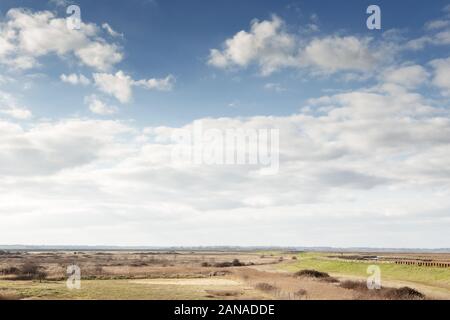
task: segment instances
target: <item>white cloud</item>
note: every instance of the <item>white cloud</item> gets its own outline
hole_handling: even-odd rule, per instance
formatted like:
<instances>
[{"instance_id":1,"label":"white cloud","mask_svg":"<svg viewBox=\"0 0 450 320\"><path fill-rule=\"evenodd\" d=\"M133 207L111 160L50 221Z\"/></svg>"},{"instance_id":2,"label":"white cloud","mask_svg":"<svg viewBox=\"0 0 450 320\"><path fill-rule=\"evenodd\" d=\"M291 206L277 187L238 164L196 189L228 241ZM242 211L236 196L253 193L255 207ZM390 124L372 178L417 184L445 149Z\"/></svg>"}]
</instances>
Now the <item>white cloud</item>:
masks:
<instances>
[{"instance_id":1,"label":"white cloud","mask_svg":"<svg viewBox=\"0 0 450 320\"><path fill-rule=\"evenodd\" d=\"M433 81L432 81L434 85L442 89L444 94L449 95L450 95L450 58L446 58L448 59L437 59L430 62L431 65L434 69L434 76Z\"/></svg>"},{"instance_id":2,"label":"white cloud","mask_svg":"<svg viewBox=\"0 0 450 320\"><path fill-rule=\"evenodd\" d=\"M274 91L280 93L278 92L283 92L287 90L280 84L278 83L266 83L264 86L265 89L270 91Z\"/></svg>"},{"instance_id":3,"label":"white cloud","mask_svg":"<svg viewBox=\"0 0 450 320\"><path fill-rule=\"evenodd\" d=\"M134 81L134 85L142 87L147 89L161 91L170 91L172 90L176 80L174 76L172 75L168 75L167 77L159 79L154 78L150 79L146 79L137 81Z\"/></svg>"},{"instance_id":4,"label":"white cloud","mask_svg":"<svg viewBox=\"0 0 450 320\"><path fill-rule=\"evenodd\" d=\"M361 40L353 36L341 37L334 36L321 39L313 39L306 47L303 54L303 57L306 63L318 67L326 72L335 72L341 70L357 70L362 71L372 69L376 63L376 59L369 48L369 40L365 39Z\"/></svg>"},{"instance_id":5,"label":"white cloud","mask_svg":"<svg viewBox=\"0 0 450 320\"><path fill-rule=\"evenodd\" d=\"M0 113L4 114L8 116L16 119L23 120L28 119L32 117L32 112L26 108L22 106L18 105L17 101L16 100L11 94L4 92L0 91Z\"/></svg>"},{"instance_id":6,"label":"white cloud","mask_svg":"<svg viewBox=\"0 0 450 320\"><path fill-rule=\"evenodd\" d=\"M122 103L127 103L131 101L132 95L132 91L133 79L122 71L118 71L116 74L98 73L92 74L96 85L101 91L114 96L116 98Z\"/></svg>"},{"instance_id":7,"label":"white cloud","mask_svg":"<svg viewBox=\"0 0 450 320\"><path fill-rule=\"evenodd\" d=\"M96 86L103 92L111 95L118 99L122 103L127 103L131 101L133 92L133 87L138 86L149 90L168 91L172 90L175 80L174 76L170 75L162 79L145 79L136 81L131 78L131 76L127 75L122 71L118 71L116 74L98 73L93 74L93 76Z\"/></svg>"},{"instance_id":8,"label":"white cloud","mask_svg":"<svg viewBox=\"0 0 450 320\"><path fill-rule=\"evenodd\" d=\"M23 120L28 119L32 117L32 113L28 109L16 107L9 107L11 108L1 109L0 108L0 113L6 114L7 115L11 117L16 119Z\"/></svg>"},{"instance_id":9,"label":"white cloud","mask_svg":"<svg viewBox=\"0 0 450 320\"><path fill-rule=\"evenodd\" d=\"M58 7L66 7L70 5L71 3L71 1L67 0L49 0L49 4L50 3Z\"/></svg>"},{"instance_id":10,"label":"white cloud","mask_svg":"<svg viewBox=\"0 0 450 320\"><path fill-rule=\"evenodd\" d=\"M440 46L445 46L450 44L450 16L448 16L443 18L435 20L430 21L425 24L425 29L427 32L426 34L418 38L410 40L406 43L405 47L414 50L419 50L424 49L427 45Z\"/></svg>"},{"instance_id":11,"label":"white cloud","mask_svg":"<svg viewBox=\"0 0 450 320\"><path fill-rule=\"evenodd\" d=\"M225 41L223 51L212 49L210 55L208 63L213 66L220 68L239 67L246 67L253 63L257 63L260 67L263 74L269 74L283 67L296 65L298 63L297 58L297 41L294 35L287 33L284 29L284 22L278 16L273 16L272 20L260 21L256 20L251 23L251 28L249 32L243 30L237 33L231 38Z\"/></svg>"},{"instance_id":12,"label":"white cloud","mask_svg":"<svg viewBox=\"0 0 450 320\"><path fill-rule=\"evenodd\" d=\"M352 36L332 36L321 38L314 38L309 41L300 40L299 35L287 32L283 20L274 15L271 20L260 21L256 20L252 22L250 31L240 31L224 42L223 50L211 49L208 64L221 69L233 68L245 68L252 64L258 65L262 74L267 75L286 67L300 68L305 67L313 67L325 72L331 73L343 70L350 70L363 71L371 68L377 63L377 56L373 54L374 48L369 47L370 39L362 39Z\"/></svg>"},{"instance_id":13,"label":"white cloud","mask_svg":"<svg viewBox=\"0 0 450 320\"><path fill-rule=\"evenodd\" d=\"M118 112L118 108L114 106L110 106L108 105L104 102L100 100L97 96L93 95L92 95L85 98L85 103L87 103L91 112L101 115L110 115L114 114Z\"/></svg>"},{"instance_id":14,"label":"white cloud","mask_svg":"<svg viewBox=\"0 0 450 320\"><path fill-rule=\"evenodd\" d=\"M383 74L384 81L406 86L411 88L416 87L424 83L428 80L429 75L425 68L419 65L410 65L408 66L404 66L395 68L391 68L385 71Z\"/></svg>"},{"instance_id":15,"label":"white cloud","mask_svg":"<svg viewBox=\"0 0 450 320\"><path fill-rule=\"evenodd\" d=\"M90 80L88 78L81 74L77 75L78 74L71 74L67 75L63 74L60 77L61 81L67 83L74 85L82 85L86 86L90 84Z\"/></svg>"},{"instance_id":16,"label":"white cloud","mask_svg":"<svg viewBox=\"0 0 450 320\"><path fill-rule=\"evenodd\" d=\"M99 70L107 70L122 60L123 56L119 47L115 44L110 44L98 36L99 29L95 24L83 23L80 30L71 30L66 27L66 19L56 17L54 13L47 11L34 12L22 9L12 9L7 12L5 21L0 22L0 51L1 63L20 69L29 69L38 65L37 59L45 55L54 54L61 56L73 56L78 57L81 63Z\"/></svg>"},{"instance_id":17,"label":"white cloud","mask_svg":"<svg viewBox=\"0 0 450 320\"><path fill-rule=\"evenodd\" d=\"M123 34L116 31L107 23L103 23L102 26L103 29L107 31L110 36L114 37L118 37L123 38L124 36Z\"/></svg>"},{"instance_id":18,"label":"white cloud","mask_svg":"<svg viewBox=\"0 0 450 320\"><path fill-rule=\"evenodd\" d=\"M434 21L427 22L425 26L426 29L429 30L441 29L446 27L450 26L450 21L448 20L432 20Z\"/></svg>"}]
</instances>

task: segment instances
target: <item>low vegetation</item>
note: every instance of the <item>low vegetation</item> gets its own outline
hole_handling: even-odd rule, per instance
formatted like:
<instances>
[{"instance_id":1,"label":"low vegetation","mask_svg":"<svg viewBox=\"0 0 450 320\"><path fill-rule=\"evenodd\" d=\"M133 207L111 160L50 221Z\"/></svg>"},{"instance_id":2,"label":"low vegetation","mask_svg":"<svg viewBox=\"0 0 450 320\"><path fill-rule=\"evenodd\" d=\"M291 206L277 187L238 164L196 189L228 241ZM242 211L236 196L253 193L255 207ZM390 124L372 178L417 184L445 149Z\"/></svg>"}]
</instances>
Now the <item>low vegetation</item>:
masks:
<instances>
[{"instance_id":1,"label":"low vegetation","mask_svg":"<svg viewBox=\"0 0 450 320\"><path fill-rule=\"evenodd\" d=\"M255 288L262 291L267 292L274 291L278 289L278 288L270 284L266 283L259 283L255 285Z\"/></svg>"},{"instance_id":2,"label":"low vegetation","mask_svg":"<svg viewBox=\"0 0 450 320\"><path fill-rule=\"evenodd\" d=\"M335 278L330 276L328 273L322 272L315 270L305 269L307 270L302 270L295 273L294 276L299 277L304 277L309 278L318 279L322 281L333 283L340 282Z\"/></svg>"},{"instance_id":3,"label":"low vegetation","mask_svg":"<svg viewBox=\"0 0 450 320\"><path fill-rule=\"evenodd\" d=\"M425 299L425 295L420 292L419 291L409 287L393 288L386 288L376 289L372 290L368 289L366 282L360 281L347 280L340 283L340 287L347 289L354 290L366 294L377 297L380 299L399 300L421 300Z\"/></svg>"}]
</instances>

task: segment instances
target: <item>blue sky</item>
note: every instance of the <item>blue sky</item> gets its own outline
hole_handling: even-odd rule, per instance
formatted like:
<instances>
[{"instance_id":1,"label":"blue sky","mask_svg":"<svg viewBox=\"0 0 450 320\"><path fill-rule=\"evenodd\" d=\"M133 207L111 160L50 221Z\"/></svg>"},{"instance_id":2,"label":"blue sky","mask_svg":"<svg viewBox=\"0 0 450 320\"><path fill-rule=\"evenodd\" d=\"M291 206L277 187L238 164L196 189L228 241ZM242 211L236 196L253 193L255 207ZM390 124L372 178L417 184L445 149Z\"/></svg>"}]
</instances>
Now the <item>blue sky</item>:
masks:
<instances>
[{"instance_id":1,"label":"blue sky","mask_svg":"<svg viewBox=\"0 0 450 320\"><path fill-rule=\"evenodd\" d=\"M220 46L227 37L241 30L247 30L252 19L267 20L274 13L285 21L288 29L294 33L311 23L311 16L316 15L320 29L314 36L326 35L331 33L354 34L379 38L382 32L368 30L365 25L365 10L371 1L322 1L319 6L308 1L174 1L158 2L134 0L126 3L96 0L76 2L82 9L82 20L100 25L107 22L126 37L117 43L123 47L125 58L114 67L124 70L136 78L162 77L170 73L176 77L176 89L169 93L137 92L132 105L121 109L118 118L137 118L143 121L141 125L157 124L180 125L200 117L217 116L282 115L294 114L305 100L321 94L325 89L348 89L354 87L356 83L343 83L329 77L317 79L300 70L281 70L268 77L260 77L254 66L244 70L222 72L207 65L209 50ZM24 103L32 103L36 105L34 113L42 117L65 116L75 113L85 114L87 110L79 110L85 91L78 88L62 88L58 82L60 73L89 72L88 68L47 58L48 62L36 71L46 75L46 81L36 84L24 98ZM380 2L383 9L383 29L405 29L410 37L420 36L424 23L440 15L447 1L435 1L427 5L427 9L416 9L422 5L418 2L394 1ZM34 10L51 10L64 18L66 6L56 6L46 1L1 1L0 10L4 15L11 7L22 7ZM281 94L264 90L266 83L278 83L287 90ZM426 50L413 55L415 60L431 59ZM53 94L49 104L48 92ZM64 101L64 109L59 105ZM230 104L240 106L234 108Z\"/></svg>"},{"instance_id":2,"label":"blue sky","mask_svg":"<svg viewBox=\"0 0 450 320\"><path fill-rule=\"evenodd\" d=\"M450 93L450 1L259 1L142 0L120 1L22 1L2 0L0 7L0 187L0 219L0 243L67 244L194 245L326 245L335 246L450 247L448 234L450 202L450 139L449 97ZM280 130L280 173L266 177L258 168L244 167L176 166L169 162L170 135L176 128L190 129L197 120L212 128L275 128ZM368 30L366 9L371 3L381 6L382 30ZM81 30L68 30L66 9L71 3L80 6L82 21ZM257 234L271 234L261 241Z\"/></svg>"}]
</instances>

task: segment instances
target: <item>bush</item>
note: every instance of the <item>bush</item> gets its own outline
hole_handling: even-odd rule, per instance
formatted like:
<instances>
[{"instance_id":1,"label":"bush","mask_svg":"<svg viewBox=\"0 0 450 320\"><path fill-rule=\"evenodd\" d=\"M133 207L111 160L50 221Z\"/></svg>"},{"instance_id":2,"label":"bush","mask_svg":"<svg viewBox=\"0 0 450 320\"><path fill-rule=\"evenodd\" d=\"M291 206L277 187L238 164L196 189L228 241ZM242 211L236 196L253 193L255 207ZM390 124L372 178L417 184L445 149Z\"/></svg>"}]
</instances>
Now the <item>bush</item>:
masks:
<instances>
[{"instance_id":1,"label":"bush","mask_svg":"<svg viewBox=\"0 0 450 320\"><path fill-rule=\"evenodd\" d=\"M36 274L35 278L39 280L39 282L41 282L45 280L48 276L48 273L44 271L40 271Z\"/></svg>"},{"instance_id":2,"label":"bush","mask_svg":"<svg viewBox=\"0 0 450 320\"><path fill-rule=\"evenodd\" d=\"M236 267L245 266L245 264L240 262L238 259L235 259L231 262L225 262L217 263L213 266L222 268L225 267Z\"/></svg>"},{"instance_id":3,"label":"bush","mask_svg":"<svg viewBox=\"0 0 450 320\"><path fill-rule=\"evenodd\" d=\"M245 266L245 264L240 262L238 259L234 259L232 262L232 266L237 266L237 267L241 266Z\"/></svg>"},{"instance_id":4,"label":"bush","mask_svg":"<svg viewBox=\"0 0 450 320\"><path fill-rule=\"evenodd\" d=\"M219 262L221 263L217 263L213 266L221 268L226 267L231 267L232 265L232 263L230 262Z\"/></svg>"},{"instance_id":5,"label":"bush","mask_svg":"<svg viewBox=\"0 0 450 320\"><path fill-rule=\"evenodd\" d=\"M347 289L356 290L360 290L360 291L369 289L367 287L367 286L366 282L362 281L358 281L346 280L347 281L343 281L340 285L340 287Z\"/></svg>"},{"instance_id":6,"label":"bush","mask_svg":"<svg viewBox=\"0 0 450 320\"><path fill-rule=\"evenodd\" d=\"M323 278L330 278L329 274L327 274L327 273L314 270L302 270L295 273L295 276L300 277L319 278L317 279Z\"/></svg>"},{"instance_id":7,"label":"bush","mask_svg":"<svg viewBox=\"0 0 450 320\"><path fill-rule=\"evenodd\" d=\"M307 291L303 289L300 289L296 292L294 293L299 296L303 296L307 295Z\"/></svg>"},{"instance_id":8,"label":"bush","mask_svg":"<svg viewBox=\"0 0 450 320\"><path fill-rule=\"evenodd\" d=\"M204 267L208 267L211 265L207 262L202 262L201 266Z\"/></svg>"},{"instance_id":9,"label":"bush","mask_svg":"<svg viewBox=\"0 0 450 320\"><path fill-rule=\"evenodd\" d=\"M20 271L21 275L27 276L31 278L32 278L38 275L40 267L40 266L37 265L31 262L27 262L21 267Z\"/></svg>"},{"instance_id":10,"label":"bush","mask_svg":"<svg viewBox=\"0 0 450 320\"><path fill-rule=\"evenodd\" d=\"M378 290L368 290L367 285L364 281L356 281L348 280L341 283L340 287L366 293L377 296L382 299L397 300L421 300L425 299L425 295L414 289L409 287L395 288L385 288Z\"/></svg>"},{"instance_id":11,"label":"bush","mask_svg":"<svg viewBox=\"0 0 450 320\"><path fill-rule=\"evenodd\" d=\"M388 289L388 290L385 294L385 295L388 299L397 300L421 300L425 299L425 295L418 291L412 288L408 287L400 287L402 288Z\"/></svg>"},{"instance_id":12,"label":"bush","mask_svg":"<svg viewBox=\"0 0 450 320\"><path fill-rule=\"evenodd\" d=\"M15 275L20 273L20 270L18 268L14 267L7 267L9 268L4 268L0 270L0 274L5 275Z\"/></svg>"},{"instance_id":13,"label":"bush","mask_svg":"<svg viewBox=\"0 0 450 320\"><path fill-rule=\"evenodd\" d=\"M256 284L255 288L259 290L269 292L269 291L273 291L277 289L278 288L274 286L267 283L259 283L257 284Z\"/></svg>"}]
</instances>

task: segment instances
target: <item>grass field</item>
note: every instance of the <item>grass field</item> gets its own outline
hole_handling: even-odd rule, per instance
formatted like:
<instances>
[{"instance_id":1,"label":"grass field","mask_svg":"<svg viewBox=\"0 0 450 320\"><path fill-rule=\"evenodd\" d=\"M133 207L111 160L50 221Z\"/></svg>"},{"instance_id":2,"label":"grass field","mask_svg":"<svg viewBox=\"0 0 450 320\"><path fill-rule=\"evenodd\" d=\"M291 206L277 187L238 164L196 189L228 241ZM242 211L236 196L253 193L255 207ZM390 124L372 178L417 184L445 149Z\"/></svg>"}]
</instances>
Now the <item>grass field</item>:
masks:
<instances>
[{"instance_id":1,"label":"grass field","mask_svg":"<svg viewBox=\"0 0 450 320\"><path fill-rule=\"evenodd\" d=\"M221 299L233 295L238 295L242 299L258 299L268 298L263 294L250 288L247 288L238 283L232 284L224 284L221 280L215 283L215 279L209 280L209 284L201 281L197 283L193 282L186 284L174 282L166 283L163 281L147 282L135 280L83 280L81 290L68 290L64 281L46 281L42 282L34 281L10 281L0 280L0 294L6 296L25 299L30 298L35 299L90 300L200 300Z\"/></svg>"}]
</instances>

